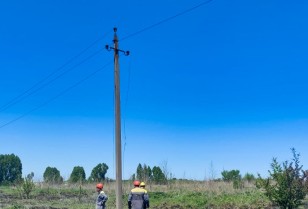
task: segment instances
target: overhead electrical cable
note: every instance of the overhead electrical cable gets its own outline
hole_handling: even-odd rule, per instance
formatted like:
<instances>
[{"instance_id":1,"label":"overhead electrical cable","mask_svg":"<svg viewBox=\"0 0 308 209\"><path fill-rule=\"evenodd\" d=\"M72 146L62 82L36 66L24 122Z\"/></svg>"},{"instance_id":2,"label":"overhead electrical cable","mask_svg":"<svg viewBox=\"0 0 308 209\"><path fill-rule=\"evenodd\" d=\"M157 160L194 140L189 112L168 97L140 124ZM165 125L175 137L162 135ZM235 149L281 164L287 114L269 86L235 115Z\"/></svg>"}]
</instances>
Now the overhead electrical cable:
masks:
<instances>
[{"instance_id":1,"label":"overhead electrical cable","mask_svg":"<svg viewBox=\"0 0 308 209\"><path fill-rule=\"evenodd\" d=\"M69 91L95 75L96 74L106 68L114 62L112 61L109 62L100 68L94 71L90 74L85 77L72 85L64 90L60 92L60 93L46 101L38 106L23 114L18 117L0 125L0 129L13 123L19 120L33 112L45 106L51 102L55 100Z\"/></svg>"},{"instance_id":2,"label":"overhead electrical cable","mask_svg":"<svg viewBox=\"0 0 308 209\"><path fill-rule=\"evenodd\" d=\"M28 97L38 92L42 89L44 88L58 79L74 69L83 64L92 58L97 55L102 51L105 49L103 48L101 48L84 59L78 63L64 71L60 74L45 83L42 81L41 80L40 85L35 85L38 87L29 89L26 93L22 93L24 94L18 96L18 99L17 97L5 106L3 106L0 110L0 112L2 112L7 109L22 101ZM46 81L47 81L47 79L43 80ZM49 78L51 77L50 75Z\"/></svg>"},{"instance_id":3,"label":"overhead electrical cable","mask_svg":"<svg viewBox=\"0 0 308 209\"><path fill-rule=\"evenodd\" d=\"M124 141L122 157L123 167L122 171L123 169L124 171L125 159L126 142L127 135L126 137L126 108L128 104L128 100L130 87L131 77L131 64L132 62L131 55L129 59L128 74L127 87L126 96L124 104L124 110L123 125Z\"/></svg>"},{"instance_id":4,"label":"overhead electrical cable","mask_svg":"<svg viewBox=\"0 0 308 209\"><path fill-rule=\"evenodd\" d=\"M162 20L158 22L148 26L140 30L123 37L120 41L123 41L130 38L140 34L149 30L160 25L178 17L188 13L201 7L208 4L214 0L207 0L197 5L187 9L181 12L169 17ZM124 158L126 145L126 119L124 116L124 142L123 157L122 161L124 162ZM129 86L130 80L131 63L130 61L129 68L129 73L128 88L126 97L125 101L125 105L127 105L128 99ZM124 163L123 166L124 168Z\"/></svg>"},{"instance_id":5,"label":"overhead electrical cable","mask_svg":"<svg viewBox=\"0 0 308 209\"><path fill-rule=\"evenodd\" d=\"M215 0L207 0L193 7L187 9L179 13L164 19L158 22L148 26L140 30L130 34L126 36L119 40L122 41L128 39L139 34L149 30L162 24L176 18L192 11L198 8L210 3Z\"/></svg>"},{"instance_id":6,"label":"overhead electrical cable","mask_svg":"<svg viewBox=\"0 0 308 209\"><path fill-rule=\"evenodd\" d=\"M15 97L5 104L0 107L0 112L2 112L13 106L23 100L27 97L42 89L42 86L47 86L42 84L53 76L61 70L65 68L67 66L94 46L99 42L108 36L111 32L111 31L101 37L97 39L81 51L76 55L71 58L66 62L58 68L53 71L45 77L33 85L33 86L19 94L19 95ZM94 56L90 56L84 59L82 63L75 65L72 69L71 67L69 71L70 71L81 64L98 54L96 51L95 53L91 54ZM61 77L62 76L58 76L57 79ZM48 84L50 83L52 82L48 82Z\"/></svg>"},{"instance_id":7,"label":"overhead electrical cable","mask_svg":"<svg viewBox=\"0 0 308 209\"><path fill-rule=\"evenodd\" d=\"M45 87L72 70L90 59L95 56L103 50L103 48L93 53L89 56L80 62L44 84L42 84L73 61L83 54L89 49L102 40L112 32L109 32L100 38L96 40L91 44L75 56L47 76L43 79L35 84L30 88L26 90L16 97L4 105L0 106L0 112L1 112L7 109L23 100L29 96L32 95ZM130 38L140 34L151 29L169 21L183 15L188 13L210 3L215 0L207 0L195 6L194 6L174 15L164 19L158 22L148 26L140 30L123 37L120 41L123 41ZM52 98L46 102L22 115L4 124L0 125L0 129L20 119L51 102L81 83L91 77L102 69L96 71L91 74L70 87L61 92L60 94ZM102 68L107 67L106 65ZM108 65L112 63L108 63Z\"/></svg>"}]
</instances>

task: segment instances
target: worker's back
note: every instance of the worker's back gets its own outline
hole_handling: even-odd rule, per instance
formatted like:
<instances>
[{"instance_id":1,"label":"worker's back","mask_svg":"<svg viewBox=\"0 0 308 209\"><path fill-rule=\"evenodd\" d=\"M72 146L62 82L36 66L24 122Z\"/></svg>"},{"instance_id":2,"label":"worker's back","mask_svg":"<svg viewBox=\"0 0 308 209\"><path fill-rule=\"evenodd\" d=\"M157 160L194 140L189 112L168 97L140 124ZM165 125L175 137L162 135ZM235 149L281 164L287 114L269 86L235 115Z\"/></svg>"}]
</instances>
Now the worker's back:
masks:
<instances>
[{"instance_id":1,"label":"worker's back","mask_svg":"<svg viewBox=\"0 0 308 209\"><path fill-rule=\"evenodd\" d=\"M128 201L129 209L143 209L145 199L145 195L146 193L144 189L137 187L136 187L132 189L128 197Z\"/></svg>"}]
</instances>

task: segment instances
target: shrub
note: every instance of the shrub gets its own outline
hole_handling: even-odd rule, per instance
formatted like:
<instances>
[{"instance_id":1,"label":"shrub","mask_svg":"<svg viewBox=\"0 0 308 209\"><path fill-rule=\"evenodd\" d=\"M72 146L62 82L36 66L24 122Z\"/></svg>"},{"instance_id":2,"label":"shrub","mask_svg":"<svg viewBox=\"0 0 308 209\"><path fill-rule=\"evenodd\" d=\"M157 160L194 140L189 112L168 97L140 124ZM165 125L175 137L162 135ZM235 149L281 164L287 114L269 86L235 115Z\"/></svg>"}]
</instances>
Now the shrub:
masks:
<instances>
[{"instance_id":1,"label":"shrub","mask_svg":"<svg viewBox=\"0 0 308 209\"><path fill-rule=\"evenodd\" d=\"M20 198L24 198L29 199L31 194L35 188L35 185L33 181L34 173L32 172L29 174L24 178L20 179L21 180L17 182L17 187L18 193L20 197Z\"/></svg>"},{"instance_id":2,"label":"shrub","mask_svg":"<svg viewBox=\"0 0 308 209\"><path fill-rule=\"evenodd\" d=\"M302 166L299 165L299 154L297 154L294 148L292 148L293 158L292 162L285 161L282 165L278 163L276 158L274 158L271 167L272 171L269 170L270 178L264 179L261 178L260 173L256 183L256 187L265 189L265 193L268 198L274 203L278 205L284 209L292 209L296 208L301 204L307 193L307 186L304 184L307 180L307 172L302 171Z\"/></svg>"},{"instance_id":3,"label":"shrub","mask_svg":"<svg viewBox=\"0 0 308 209\"><path fill-rule=\"evenodd\" d=\"M31 192L34 190L35 186L35 184L33 182L34 173L32 172L31 174L27 175L28 176L23 179L22 188L23 191L26 196L27 199L31 198L30 197Z\"/></svg>"}]
</instances>

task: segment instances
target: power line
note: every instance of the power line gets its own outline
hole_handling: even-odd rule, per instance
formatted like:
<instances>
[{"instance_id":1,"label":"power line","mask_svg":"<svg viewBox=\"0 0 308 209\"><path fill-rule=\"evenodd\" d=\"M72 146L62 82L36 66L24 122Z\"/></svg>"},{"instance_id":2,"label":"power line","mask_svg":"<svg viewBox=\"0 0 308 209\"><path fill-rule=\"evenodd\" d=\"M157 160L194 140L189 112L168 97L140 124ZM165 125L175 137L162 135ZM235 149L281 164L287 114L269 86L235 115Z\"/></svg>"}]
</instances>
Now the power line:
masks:
<instances>
[{"instance_id":1,"label":"power line","mask_svg":"<svg viewBox=\"0 0 308 209\"><path fill-rule=\"evenodd\" d=\"M12 99L8 102L0 107L0 112L4 111L23 100L29 96L32 95L47 85L51 83L51 82L46 83L48 84L42 85L42 84L58 72L64 68L75 60L95 45L100 41L107 37L111 32L108 32L103 36L97 39L81 51L76 55L71 58L58 68L53 71L45 77L36 83L31 87ZM63 73L55 79L53 79L53 81L59 78L76 67L98 54L97 52L96 52L91 55L85 59L79 64L78 64L71 68L70 69L69 71L65 71L65 73Z\"/></svg>"},{"instance_id":2,"label":"power line","mask_svg":"<svg viewBox=\"0 0 308 209\"><path fill-rule=\"evenodd\" d=\"M55 77L51 80L45 83L43 82L48 80L47 79L51 77L51 74L49 76L37 83L32 87L18 96L19 97L16 97L5 105L0 108L0 112L4 112L3 111L8 109L18 103L22 101L28 97L36 93L47 86L66 74L92 58L100 53L103 49L104 48L101 48L84 59L72 67L64 71L60 74ZM51 73L53 74L55 74L55 72ZM57 73L59 71L58 69Z\"/></svg>"},{"instance_id":3,"label":"power line","mask_svg":"<svg viewBox=\"0 0 308 209\"><path fill-rule=\"evenodd\" d=\"M33 112L45 106L51 102L55 100L72 89L79 85L85 81L92 77L96 74L104 69L113 63L113 61L110 61L102 67L93 72L77 82L66 89L60 92L60 93L46 101L40 105L34 108L18 117L7 122L1 125L0 124L0 129L13 123L23 118Z\"/></svg>"},{"instance_id":4,"label":"power line","mask_svg":"<svg viewBox=\"0 0 308 209\"><path fill-rule=\"evenodd\" d=\"M119 41L122 41L128 39L139 34L149 30L164 23L176 18L192 11L198 8L210 3L215 0L207 0L193 7L187 9L179 13L164 19L158 22L144 28L140 30L130 34L126 36Z\"/></svg>"},{"instance_id":5,"label":"power line","mask_svg":"<svg viewBox=\"0 0 308 209\"><path fill-rule=\"evenodd\" d=\"M122 160L123 169L124 171L125 161L125 154L127 137L126 134L126 119L127 113L126 115L126 110L128 103L129 92L130 88L130 84L131 80L130 81L131 75L131 66L132 60L130 55L129 63L128 72L128 79L126 95L124 106L124 110L123 125L124 142Z\"/></svg>"},{"instance_id":6,"label":"power line","mask_svg":"<svg viewBox=\"0 0 308 209\"><path fill-rule=\"evenodd\" d=\"M103 36L99 38L93 42L88 46L76 55L70 59L61 66L41 80L36 83L31 87L20 94L5 104L0 107L0 112L2 112L6 110L30 96L34 94L45 87L61 77L72 70L98 54L101 50L98 51L94 53L79 63L68 70L65 71L61 74L47 83L43 84L46 81L62 69L79 57L92 47L112 32L108 32ZM193 7L187 9L179 13L162 20L156 23L146 27L140 30L128 35L121 39L121 41L125 40L144 32L162 24L183 15L212 2L214 0L207 0Z\"/></svg>"},{"instance_id":7,"label":"power line","mask_svg":"<svg viewBox=\"0 0 308 209\"><path fill-rule=\"evenodd\" d=\"M83 50L54 71L47 76L19 95L0 107L0 112L1 112L7 109L23 100L29 96L34 94L62 76L71 71L75 68L84 63L102 51L101 49L93 53L89 56L77 64L62 73L53 79L43 85L40 85L69 64L83 54L92 47L112 32L109 32L100 38L96 40ZM174 15L164 19L158 22L148 26L140 30L130 34L126 36L119 41L125 40L142 33L160 25L178 17L188 13L210 3L215 0L207 0L195 6L194 6ZM76 84L65 90L58 95L52 98L38 107L34 108L26 113L0 126L0 128L4 127L20 119L42 107L61 96L63 94L70 90L98 72L99 70L76 83ZM32 89L34 89L31 93ZM34 88L38 87L37 89Z\"/></svg>"}]
</instances>

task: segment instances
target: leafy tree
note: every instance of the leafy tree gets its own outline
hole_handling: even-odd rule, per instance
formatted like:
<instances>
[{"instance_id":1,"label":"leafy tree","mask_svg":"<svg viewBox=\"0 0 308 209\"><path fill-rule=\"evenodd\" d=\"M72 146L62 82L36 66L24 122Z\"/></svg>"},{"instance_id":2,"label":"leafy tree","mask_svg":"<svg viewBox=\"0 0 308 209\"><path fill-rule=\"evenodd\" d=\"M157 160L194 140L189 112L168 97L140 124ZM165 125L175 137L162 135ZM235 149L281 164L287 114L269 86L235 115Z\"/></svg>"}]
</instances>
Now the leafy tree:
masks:
<instances>
[{"instance_id":1,"label":"leafy tree","mask_svg":"<svg viewBox=\"0 0 308 209\"><path fill-rule=\"evenodd\" d=\"M167 182L167 178L163 173L160 167L158 166L154 166L152 170L153 177L153 181L157 184L166 184Z\"/></svg>"},{"instance_id":2,"label":"leafy tree","mask_svg":"<svg viewBox=\"0 0 308 209\"><path fill-rule=\"evenodd\" d=\"M232 182L233 182L233 187L236 189L240 188L241 186L242 188L242 185L240 171L238 170L234 170L228 171L224 170L223 172L222 170L221 176L222 174L223 181Z\"/></svg>"},{"instance_id":3,"label":"leafy tree","mask_svg":"<svg viewBox=\"0 0 308 209\"><path fill-rule=\"evenodd\" d=\"M136 174L132 174L132 177L131 175L130 180L136 180Z\"/></svg>"},{"instance_id":4,"label":"leafy tree","mask_svg":"<svg viewBox=\"0 0 308 209\"><path fill-rule=\"evenodd\" d=\"M246 173L243 178L243 180L246 180L247 182L251 182L255 181L255 176L253 174L247 173Z\"/></svg>"},{"instance_id":5,"label":"leafy tree","mask_svg":"<svg viewBox=\"0 0 308 209\"><path fill-rule=\"evenodd\" d=\"M149 165L148 167L145 163L143 166L139 163L137 167L136 175L138 180L148 182L151 180L152 176L152 170Z\"/></svg>"},{"instance_id":6,"label":"leafy tree","mask_svg":"<svg viewBox=\"0 0 308 209\"><path fill-rule=\"evenodd\" d=\"M221 173L223 181L228 181L228 182L241 178L240 173L240 171L238 170L233 170L229 171L225 170L223 171L221 172L223 173Z\"/></svg>"},{"instance_id":7,"label":"leafy tree","mask_svg":"<svg viewBox=\"0 0 308 209\"><path fill-rule=\"evenodd\" d=\"M96 167L93 168L91 174L89 178L89 181L94 181L98 182L106 180L105 179L106 174L109 168L107 165L108 164L103 163L99 163Z\"/></svg>"},{"instance_id":8,"label":"leafy tree","mask_svg":"<svg viewBox=\"0 0 308 209\"><path fill-rule=\"evenodd\" d=\"M20 181L22 178L22 165L21 161L19 157L13 154L9 154L11 155L0 155L0 184L7 183L12 183L16 181Z\"/></svg>"},{"instance_id":9,"label":"leafy tree","mask_svg":"<svg viewBox=\"0 0 308 209\"><path fill-rule=\"evenodd\" d=\"M144 165L144 177L143 181L147 182L151 181L152 177L152 168L151 170L150 166L148 166Z\"/></svg>"},{"instance_id":10,"label":"leafy tree","mask_svg":"<svg viewBox=\"0 0 308 209\"><path fill-rule=\"evenodd\" d=\"M75 166L73 169L72 173L71 173L69 181L72 183L79 183L77 182L81 183L85 181L86 177L85 172L83 167L79 166Z\"/></svg>"},{"instance_id":11,"label":"leafy tree","mask_svg":"<svg viewBox=\"0 0 308 209\"><path fill-rule=\"evenodd\" d=\"M49 167L49 165L45 170L44 175L43 173L44 182L54 184L58 184L63 183L63 179L60 174L60 172L57 168L53 167Z\"/></svg>"},{"instance_id":12,"label":"leafy tree","mask_svg":"<svg viewBox=\"0 0 308 209\"><path fill-rule=\"evenodd\" d=\"M137 167L136 175L137 179L140 179L138 180L142 179L143 173L143 169L141 164L139 163Z\"/></svg>"},{"instance_id":13,"label":"leafy tree","mask_svg":"<svg viewBox=\"0 0 308 209\"><path fill-rule=\"evenodd\" d=\"M256 183L256 187L265 189L265 193L268 198L274 203L278 205L283 209L294 209L301 205L303 200L308 192L306 182L307 184L307 177L308 172L303 170L299 160L300 155L295 152L297 151L293 148L291 149L293 156L293 158L291 162L286 161L281 164L277 162L277 158L273 158L271 165L272 172L269 170L270 178L262 179L259 173L258 178Z\"/></svg>"},{"instance_id":14,"label":"leafy tree","mask_svg":"<svg viewBox=\"0 0 308 209\"><path fill-rule=\"evenodd\" d=\"M32 180L33 180L34 176L34 172L32 172L26 176L27 179Z\"/></svg>"}]
</instances>

